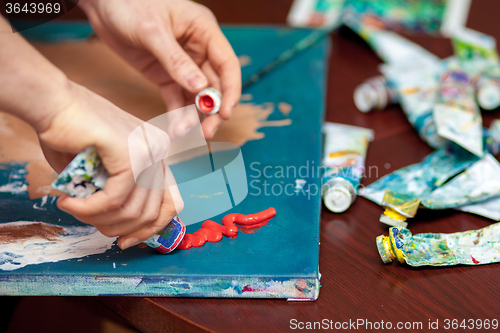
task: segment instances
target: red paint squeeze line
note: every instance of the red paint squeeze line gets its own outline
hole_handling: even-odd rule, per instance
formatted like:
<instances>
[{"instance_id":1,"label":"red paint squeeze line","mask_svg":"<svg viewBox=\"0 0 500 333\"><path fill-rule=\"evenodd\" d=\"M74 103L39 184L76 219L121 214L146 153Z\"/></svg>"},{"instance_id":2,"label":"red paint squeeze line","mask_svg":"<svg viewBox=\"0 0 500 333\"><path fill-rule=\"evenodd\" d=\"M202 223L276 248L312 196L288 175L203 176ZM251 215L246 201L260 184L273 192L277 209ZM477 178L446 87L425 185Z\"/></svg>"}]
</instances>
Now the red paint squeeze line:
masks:
<instances>
[{"instance_id":1,"label":"red paint squeeze line","mask_svg":"<svg viewBox=\"0 0 500 333\"><path fill-rule=\"evenodd\" d=\"M245 233L254 233L261 227L267 224L269 220L273 218L276 214L276 210L271 207L261 212L247 215L236 213L226 215L222 220L222 225L210 220L204 221L200 229L192 234L186 234L177 249L186 250L192 247L201 247L207 242L219 242L222 238L222 234L229 238L236 238L238 233L238 229ZM236 223L239 227L235 225Z\"/></svg>"}]
</instances>

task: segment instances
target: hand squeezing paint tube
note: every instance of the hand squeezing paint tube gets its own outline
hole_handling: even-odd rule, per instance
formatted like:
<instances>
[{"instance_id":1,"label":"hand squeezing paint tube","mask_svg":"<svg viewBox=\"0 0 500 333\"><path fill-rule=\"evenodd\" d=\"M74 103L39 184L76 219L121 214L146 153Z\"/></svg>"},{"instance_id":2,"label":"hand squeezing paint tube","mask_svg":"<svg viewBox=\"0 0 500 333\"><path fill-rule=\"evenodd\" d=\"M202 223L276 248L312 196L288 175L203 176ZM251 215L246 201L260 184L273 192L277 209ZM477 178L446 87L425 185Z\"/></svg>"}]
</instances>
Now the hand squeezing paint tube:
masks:
<instances>
[{"instance_id":1,"label":"hand squeezing paint tube","mask_svg":"<svg viewBox=\"0 0 500 333\"><path fill-rule=\"evenodd\" d=\"M386 264L392 262L395 258L401 263L405 263L412 266L448 266L461 264L468 265L474 265L495 263L500 261L500 224L496 223L484 228L476 230L445 234L447 233L425 233L413 235L408 229L400 227L393 227L389 229L389 236L379 235L376 240L378 250L382 260Z\"/></svg>"},{"instance_id":2,"label":"hand squeezing paint tube","mask_svg":"<svg viewBox=\"0 0 500 333\"><path fill-rule=\"evenodd\" d=\"M62 192L72 197L85 198L98 191L104 188L104 185L109 175L105 169L94 147L87 147L75 157L52 184L53 188ZM162 253L168 253L174 250L180 243L184 236L186 229L183 223L176 217L163 229L158 232L152 237L144 242L148 246L153 248Z\"/></svg>"},{"instance_id":3,"label":"hand squeezing paint tube","mask_svg":"<svg viewBox=\"0 0 500 333\"><path fill-rule=\"evenodd\" d=\"M333 212L342 212L349 208L356 196L364 170L365 160L368 143L373 140L374 132L369 129L353 126L331 123L325 123L323 129L325 136L323 166L326 166L322 181L322 190L323 200L327 208Z\"/></svg>"}]
</instances>

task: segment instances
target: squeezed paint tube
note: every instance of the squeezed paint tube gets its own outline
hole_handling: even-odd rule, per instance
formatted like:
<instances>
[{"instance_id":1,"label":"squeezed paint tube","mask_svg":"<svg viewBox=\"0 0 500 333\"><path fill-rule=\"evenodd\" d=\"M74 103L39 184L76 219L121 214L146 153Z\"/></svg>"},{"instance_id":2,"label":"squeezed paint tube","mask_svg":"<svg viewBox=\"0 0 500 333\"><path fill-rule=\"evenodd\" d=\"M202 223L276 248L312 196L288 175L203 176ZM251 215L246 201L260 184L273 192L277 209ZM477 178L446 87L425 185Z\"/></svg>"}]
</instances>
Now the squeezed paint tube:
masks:
<instances>
[{"instance_id":1,"label":"squeezed paint tube","mask_svg":"<svg viewBox=\"0 0 500 333\"><path fill-rule=\"evenodd\" d=\"M402 195L408 196L415 199L428 194L445 183L449 179L465 170L479 160L477 156L469 152L452 142L448 142L447 144L428 155L419 163L408 166L395 171L381 178L375 182L360 190L360 195L381 205L386 191L389 190Z\"/></svg>"},{"instance_id":2,"label":"squeezed paint tube","mask_svg":"<svg viewBox=\"0 0 500 333\"><path fill-rule=\"evenodd\" d=\"M382 201L382 206L386 207L384 212L380 218L380 222L393 226L400 226L405 227L409 224L406 222L407 218L411 218L415 216L420 204L420 200L407 196L396 193L389 190L386 190L385 194Z\"/></svg>"},{"instance_id":3,"label":"squeezed paint tube","mask_svg":"<svg viewBox=\"0 0 500 333\"><path fill-rule=\"evenodd\" d=\"M437 62L423 66L416 64L412 66L406 65L381 65L380 69L386 78L389 85L395 89L397 93L401 107L410 123L416 130L421 138L433 148L439 148L447 141L438 135L437 130L432 111L437 99L438 83L437 73L439 66L439 62Z\"/></svg>"},{"instance_id":4,"label":"squeezed paint tube","mask_svg":"<svg viewBox=\"0 0 500 333\"><path fill-rule=\"evenodd\" d=\"M53 188L62 192L72 197L83 198L87 198L92 194L104 188L105 183L109 175L103 165L95 147L90 147L86 148L75 157L52 184ZM174 218L167 226L152 237L144 242L148 246L153 248L162 253L168 253L174 250L180 243L185 234L186 229L183 223L178 218Z\"/></svg>"},{"instance_id":5,"label":"squeezed paint tube","mask_svg":"<svg viewBox=\"0 0 500 333\"><path fill-rule=\"evenodd\" d=\"M491 110L500 106L500 62L498 54L496 50L496 41L493 37L468 28L463 28L454 32L452 39L454 49L456 56L461 60L461 65L471 76L476 84L476 96L478 104L485 110Z\"/></svg>"},{"instance_id":6,"label":"squeezed paint tube","mask_svg":"<svg viewBox=\"0 0 500 333\"><path fill-rule=\"evenodd\" d=\"M323 166L326 166L322 181L322 190L323 200L327 208L333 212L342 212L349 208L356 196L364 170L365 160L368 143L373 140L374 133L373 130L359 127L326 122L323 127L325 135Z\"/></svg>"},{"instance_id":7,"label":"squeezed paint tube","mask_svg":"<svg viewBox=\"0 0 500 333\"><path fill-rule=\"evenodd\" d=\"M413 235L408 229L401 227L393 227L389 229L389 236L381 235L377 237L376 242L379 253L383 262L387 264L396 259L401 263L405 263L412 266L448 266L461 264L472 265L495 263L500 261L500 224L497 223L481 229L454 233L424 233Z\"/></svg>"},{"instance_id":8,"label":"squeezed paint tube","mask_svg":"<svg viewBox=\"0 0 500 333\"><path fill-rule=\"evenodd\" d=\"M374 109L381 110L387 107L387 105L397 103L398 99L396 91L389 86L384 76L380 75L368 79L356 88L354 92L354 102L359 111L366 113Z\"/></svg>"},{"instance_id":9,"label":"squeezed paint tube","mask_svg":"<svg viewBox=\"0 0 500 333\"><path fill-rule=\"evenodd\" d=\"M381 59L387 64L396 64L400 65L404 64L412 66L419 64L423 67L437 63L440 59L436 56L427 50L396 33L388 30L385 30L363 24L348 12L343 18L343 23L355 32L367 42Z\"/></svg>"},{"instance_id":10,"label":"squeezed paint tube","mask_svg":"<svg viewBox=\"0 0 500 333\"><path fill-rule=\"evenodd\" d=\"M213 88L209 87L204 89L197 94L195 98L195 105L198 110L199 111L204 114L209 115L215 114L219 112L221 103L221 96L220 92Z\"/></svg>"},{"instance_id":11,"label":"squeezed paint tube","mask_svg":"<svg viewBox=\"0 0 500 333\"><path fill-rule=\"evenodd\" d=\"M460 66L458 60L452 57L443 61L439 77L440 86L439 89L439 100L433 109L433 116L436 124L438 135L442 137L455 142L466 149L479 156L483 156L482 123L482 118L474 96L474 88L471 80L467 73Z\"/></svg>"},{"instance_id":12,"label":"squeezed paint tube","mask_svg":"<svg viewBox=\"0 0 500 333\"><path fill-rule=\"evenodd\" d=\"M480 160L479 157L471 153L452 142L448 142L446 145L425 157L420 163L411 165L395 171L383 177L359 191L360 195L382 206L383 199L387 189L391 190L399 195L406 196L408 200L424 198L453 177L467 169ZM467 204L453 208L472 213L496 220L500 220L500 198L487 199L481 198L472 204ZM497 154L500 150L500 120L495 120L492 124L489 129L484 129L484 136L485 148L493 154ZM491 177L490 173L484 177ZM454 192L453 188L449 189Z\"/></svg>"}]
</instances>

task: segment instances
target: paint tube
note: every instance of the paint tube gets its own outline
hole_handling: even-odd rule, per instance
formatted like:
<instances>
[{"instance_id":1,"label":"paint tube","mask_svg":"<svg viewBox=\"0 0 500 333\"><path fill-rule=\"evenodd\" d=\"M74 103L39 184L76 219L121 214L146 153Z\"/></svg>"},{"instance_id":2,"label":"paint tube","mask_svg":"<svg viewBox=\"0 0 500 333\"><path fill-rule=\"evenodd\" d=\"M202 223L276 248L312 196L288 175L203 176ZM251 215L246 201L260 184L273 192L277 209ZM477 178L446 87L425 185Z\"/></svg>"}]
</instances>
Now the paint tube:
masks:
<instances>
[{"instance_id":1,"label":"paint tube","mask_svg":"<svg viewBox=\"0 0 500 333\"><path fill-rule=\"evenodd\" d=\"M479 106L486 110L491 110L500 106L500 62L498 54L496 50L496 41L493 37L468 28L456 30L452 36L452 42L456 56L460 59L461 65L471 76L476 84L476 96Z\"/></svg>"},{"instance_id":2,"label":"paint tube","mask_svg":"<svg viewBox=\"0 0 500 333\"><path fill-rule=\"evenodd\" d=\"M413 198L419 198L430 193L437 188L441 186L449 179L465 170L479 160L477 156L472 154L456 144L450 142L438 149L424 158L422 162L405 167L395 171L381 178L375 182L360 190L360 195L381 205L385 194L387 190Z\"/></svg>"},{"instance_id":3,"label":"paint tube","mask_svg":"<svg viewBox=\"0 0 500 333\"><path fill-rule=\"evenodd\" d=\"M104 188L105 182L109 176L103 165L95 147L90 146L86 148L75 157L52 184L53 188L62 192L72 197L85 198ZM183 238L186 230L185 226L176 216L166 227L158 232L149 239L143 242L148 246L153 248L162 253L168 253L172 251L179 245Z\"/></svg>"},{"instance_id":4,"label":"paint tube","mask_svg":"<svg viewBox=\"0 0 500 333\"><path fill-rule=\"evenodd\" d=\"M432 66L439 62L439 58L427 50L396 33L391 31L381 29L361 23L349 13L346 13L343 18L343 23L355 32L369 44L375 52L386 64L393 65L401 65L414 66L418 63L422 68L428 65Z\"/></svg>"},{"instance_id":5,"label":"paint tube","mask_svg":"<svg viewBox=\"0 0 500 333\"><path fill-rule=\"evenodd\" d=\"M412 198L412 197L399 194L386 189L382 202L382 206L386 208L384 212L381 216L379 220L383 223L393 226L398 226L407 227L407 218L411 218L415 216L420 204L420 200Z\"/></svg>"},{"instance_id":6,"label":"paint tube","mask_svg":"<svg viewBox=\"0 0 500 333\"><path fill-rule=\"evenodd\" d=\"M387 264L396 259L401 263L405 263L411 266L448 266L461 264L468 265L474 265L495 263L500 261L500 224L497 223L481 229L454 233L424 233L413 235L408 229L401 227L393 227L389 229L389 236L381 235L377 237L376 242L379 253L383 262Z\"/></svg>"},{"instance_id":7,"label":"paint tube","mask_svg":"<svg viewBox=\"0 0 500 333\"><path fill-rule=\"evenodd\" d=\"M373 140L374 131L369 129L353 126L331 123L325 123L323 129L325 136L323 166L326 166L322 181L322 193L325 206L330 210L337 213L345 211L352 203L355 199L364 171L366 152L368 147L368 143Z\"/></svg>"},{"instance_id":8,"label":"paint tube","mask_svg":"<svg viewBox=\"0 0 500 333\"><path fill-rule=\"evenodd\" d=\"M500 105L500 77L492 77L481 75L477 79L475 84L476 90L476 98L479 105L482 109L487 110L492 110L498 108Z\"/></svg>"},{"instance_id":9,"label":"paint tube","mask_svg":"<svg viewBox=\"0 0 500 333\"><path fill-rule=\"evenodd\" d=\"M403 196L406 196L408 200L424 198L455 176L470 168L474 163L478 162L480 158L452 142L448 142L446 145L438 149L424 158L420 163L411 165L395 171L383 177L359 191L360 195L382 206L385 193L389 190ZM476 214L495 220L500 220L500 198L494 198L485 200L485 198L478 198L473 204L469 203L454 208L459 210ZM500 120L494 120L489 129L484 129L484 141L485 147L491 154L497 154L500 150ZM450 192L454 192L454 188L450 188ZM485 177L491 177L490 173ZM463 193L466 197L469 193Z\"/></svg>"},{"instance_id":10,"label":"paint tube","mask_svg":"<svg viewBox=\"0 0 500 333\"><path fill-rule=\"evenodd\" d=\"M471 80L469 76L461 67L457 59L452 57L442 61L439 78L439 100L433 109L433 115L436 125L438 135L446 139L453 141L466 149L479 156L483 156L482 123L482 118L474 96L474 88Z\"/></svg>"},{"instance_id":11,"label":"paint tube","mask_svg":"<svg viewBox=\"0 0 500 333\"><path fill-rule=\"evenodd\" d=\"M445 209L468 205L495 197L500 195L500 165L496 159L490 154L486 154L483 158L476 162L465 171L425 196L421 198L422 205L431 209Z\"/></svg>"},{"instance_id":12,"label":"paint tube","mask_svg":"<svg viewBox=\"0 0 500 333\"><path fill-rule=\"evenodd\" d=\"M437 73L439 66L439 61L435 63L422 66L417 65L413 66L403 65L383 65L379 68L386 78L389 85L394 88L397 93L401 107L410 123L417 131L420 137L433 148L438 148L444 145L446 140L438 135L432 112L438 96L438 85Z\"/></svg>"},{"instance_id":13,"label":"paint tube","mask_svg":"<svg viewBox=\"0 0 500 333\"><path fill-rule=\"evenodd\" d=\"M390 104L394 104L398 102L397 92L389 86L384 76L380 75L368 79L356 88L354 92L354 102L359 111L366 113L374 109L381 110L386 108Z\"/></svg>"},{"instance_id":14,"label":"paint tube","mask_svg":"<svg viewBox=\"0 0 500 333\"><path fill-rule=\"evenodd\" d=\"M202 113L208 115L212 115L218 113L220 109L221 103L221 96L220 92L213 88L208 87L204 89L197 94L195 98L195 105L198 110Z\"/></svg>"},{"instance_id":15,"label":"paint tube","mask_svg":"<svg viewBox=\"0 0 500 333\"><path fill-rule=\"evenodd\" d=\"M327 28L332 28L337 27L340 23L340 19L343 7L344 0L294 0L286 21L290 26L297 27L314 27L318 28L322 27Z\"/></svg>"}]
</instances>

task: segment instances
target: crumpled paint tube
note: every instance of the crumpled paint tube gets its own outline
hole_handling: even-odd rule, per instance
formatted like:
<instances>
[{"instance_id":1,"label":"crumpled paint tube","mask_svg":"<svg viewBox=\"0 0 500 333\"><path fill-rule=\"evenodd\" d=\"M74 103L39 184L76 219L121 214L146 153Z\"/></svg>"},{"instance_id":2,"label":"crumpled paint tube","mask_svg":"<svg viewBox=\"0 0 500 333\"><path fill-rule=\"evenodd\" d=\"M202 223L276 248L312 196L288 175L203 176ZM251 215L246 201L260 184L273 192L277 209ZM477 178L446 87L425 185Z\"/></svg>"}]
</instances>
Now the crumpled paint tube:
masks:
<instances>
[{"instance_id":1,"label":"crumpled paint tube","mask_svg":"<svg viewBox=\"0 0 500 333\"><path fill-rule=\"evenodd\" d=\"M439 83L437 76L437 72L439 67L439 63L437 60L436 63L423 66L416 64L412 66L406 65L381 65L380 69L386 78L388 83L397 93L401 107L410 123L416 130L420 137L433 148L438 148L445 144L446 140L438 135L436 126L433 116L433 108L437 100Z\"/></svg>"},{"instance_id":2,"label":"crumpled paint tube","mask_svg":"<svg viewBox=\"0 0 500 333\"><path fill-rule=\"evenodd\" d=\"M375 182L364 188L360 189L358 194L382 206L383 199L387 189L401 195L408 196L409 199L419 199L424 198L453 177L467 169L480 160L478 157L452 142L448 142L446 145L425 157L422 162L405 167L395 171L381 178ZM482 198L473 204L467 204L458 207L454 207L455 209L480 215L495 220L500 220L500 198L494 198L486 200ZM484 129L484 136L485 148L493 154L497 154L500 150L500 120L495 120L492 124L489 129Z\"/></svg>"},{"instance_id":3,"label":"crumpled paint tube","mask_svg":"<svg viewBox=\"0 0 500 333\"><path fill-rule=\"evenodd\" d=\"M400 65L404 64L412 66L419 63L423 68L427 65L433 65L441 60L438 57L419 45L414 43L398 34L389 30L385 30L363 24L358 20L350 15L346 14L343 18L343 23L355 32L367 42L381 59L387 64L396 64Z\"/></svg>"},{"instance_id":4,"label":"crumpled paint tube","mask_svg":"<svg viewBox=\"0 0 500 333\"><path fill-rule=\"evenodd\" d=\"M438 149L427 156L419 163L408 166L395 171L381 178L375 182L360 190L360 195L381 205L383 197L388 189L401 195L406 195L415 198L421 197L431 192L442 185L448 180L466 169L480 159L477 156L469 152L452 142L448 142L446 145Z\"/></svg>"},{"instance_id":5,"label":"crumpled paint tube","mask_svg":"<svg viewBox=\"0 0 500 333\"><path fill-rule=\"evenodd\" d=\"M387 81L383 75L379 75L368 79L356 88L354 92L354 102L359 111L364 112L369 112L374 109L381 110L386 108L390 104L394 104L398 102L397 92L388 85Z\"/></svg>"},{"instance_id":6,"label":"crumpled paint tube","mask_svg":"<svg viewBox=\"0 0 500 333\"><path fill-rule=\"evenodd\" d=\"M413 235L408 229L401 227L393 227L389 229L389 236L379 235L376 240L378 250L382 260L386 264L392 262L395 258L401 263L405 263L412 266L448 266L461 264L468 265L474 265L495 263L500 261L500 223L496 223L482 229L453 233L424 233Z\"/></svg>"},{"instance_id":7,"label":"crumpled paint tube","mask_svg":"<svg viewBox=\"0 0 500 333\"><path fill-rule=\"evenodd\" d=\"M86 148L75 157L52 184L53 188L62 192L72 197L83 198L87 198L92 194L104 188L104 185L109 175L105 169L95 148L91 146ZM178 218L174 218L167 226L152 237L144 242L148 246L153 248L162 253L168 253L172 251L179 245L183 238L186 230L185 226Z\"/></svg>"},{"instance_id":8,"label":"crumpled paint tube","mask_svg":"<svg viewBox=\"0 0 500 333\"><path fill-rule=\"evenodd\" d=\"M379 220L383 223L393 226L398 226L407 227L407 218L411 218L415 216L420 204L420 200L405 195L401 195L386 189L386 191L382 201L382 206L386 207L385 211L381 216Z\"/></svg>"},{"instance_id":9,"label":"crumpled paint tube","mask_svg":"<svg viewBox=\"0 0 500 333\"><path fill-rule=\"evenodd\" d=\"M374 130L359 127L326 122L323 127L325 135L323 166L326 166L322 181L322 193L325 206L330 210L337 213L345 211L354 201L364 172L366 152L368 147L368 143L373 140Z\"/></svg>"},{"instance_id":10,"label":"crumpled paint tube","mask_svg":"<svg viewBox=\"0 0 500 333\"><path fill-rule=\"evenodd\" d=\"M457 59L452 57L443 61L439 77L439 100L433 109L433 116L436 124L438 135L444 138L455 142L466 149L479 156L483 156L482 123L482 118L478 107L475 101L474 90L471 79L465 71L461 69Z\"/></svg>"},{"instance_id":11,"label":"crumpled paint tube","mask_svg":"<svg viewBox=\"0 0 500 333\"><path fill-rule=\"evenodd\" d=\"M497 109L500 105L500 62L496 47L496 41L493 37L471 29L463 28L454 32L452 39L455 54L460 59L461 65L469 74L475 83L477 101L480 107L486 110Z\"/></svg>"}]
</instances>

